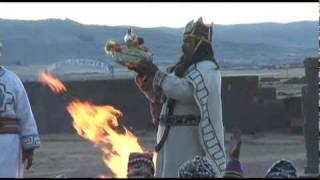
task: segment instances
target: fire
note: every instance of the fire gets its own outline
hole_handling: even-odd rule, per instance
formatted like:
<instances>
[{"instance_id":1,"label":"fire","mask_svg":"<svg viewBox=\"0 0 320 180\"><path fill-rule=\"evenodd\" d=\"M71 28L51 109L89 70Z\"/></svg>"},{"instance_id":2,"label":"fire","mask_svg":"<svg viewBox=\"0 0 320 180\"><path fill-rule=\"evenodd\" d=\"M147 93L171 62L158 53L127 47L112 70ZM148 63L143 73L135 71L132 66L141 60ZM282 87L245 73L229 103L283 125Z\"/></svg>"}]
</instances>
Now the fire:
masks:
<instances>
[{"instance_id":1,"label":"fire","mask_svg":"<svg viewBox=\"0 0 320 180\"><path fill-rule=\"evenodd\" d=\"M108 179L113 177L110 176L100 175L96 176L101 179Z\"/></svg>"},{"instance_id":2,"label":"fire","mask_svg":"<svg viewBox=\"0 0 320 180\"><path fill-rule=\"evenodd\" d=\"M143 153L147 151L139 144L138 139L135 135L123 126L119 125L119 121L123 114L118 110L111 106L106 105L102 106L95 105L86 101L74 100L67 106L67 110L70 114L73 120L73 125L79 135L83 138L92 142L96 146L100 148L103 153L103 160L106 166L110 168L116 178L127 178L127 168L130 152L139 152ZM42 83L48 85L53 92L58 93L65 93L67 90L64 84L56 77L51 74L46 70L44 70L39 73L39 77ZM100 178L110 178L110 176L99 175ZM154 153L154 157L156 157Z\"/></svg>"},{"instance_id":3,"label":"fire","mask_svg":"<svg viewBox=\"0 0 320 180\"><path fill-rule=\"evenodd\" d=\"M153 157L152 160L154 164L154 168L156 169L157 159L157 154L158 156L157 152L154 151L153 153Z\"/></svg>"},{"instance_id":4,"label":"fire","mask_svg":"<svg viewBox=\"0 0 320 180\"><path fill-rule=\"evenodd\" d=\"M73 125L79 135L84 138L92 142L96 145L100 147L104 155L103 158L105 165L110 168L117 178L126 178L127 170L128 159L131 152L145 152L144 148L139 145L137 137L134 134L124 127L120 126L118 122L122 115L120 111L111 106L99 106L92 104L89 102L76 100L72 102L68 105L67 109L73 119Z\"/></svg>"},{"instance_id":5,"label":"fire","mask_svg":"<svg viewBox=\"0 0 320 180\"><path fill-rule=\"evenodd\" d=\"M47 70L44 70L39 73L39 77L42 83L48 85L53 92L56 93L63 93L67 91L67 90L63 83L57 78L53 75L48 72Z\"/></svg>"}]
</instances>

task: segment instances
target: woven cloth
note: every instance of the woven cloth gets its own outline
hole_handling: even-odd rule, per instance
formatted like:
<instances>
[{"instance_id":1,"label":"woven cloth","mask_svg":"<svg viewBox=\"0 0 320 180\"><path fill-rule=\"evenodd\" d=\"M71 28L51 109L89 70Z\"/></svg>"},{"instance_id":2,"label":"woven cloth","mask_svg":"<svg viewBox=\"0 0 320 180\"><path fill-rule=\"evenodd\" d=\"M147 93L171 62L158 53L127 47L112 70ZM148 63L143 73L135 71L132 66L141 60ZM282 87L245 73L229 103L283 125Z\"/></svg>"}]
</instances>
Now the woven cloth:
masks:
<instances>
[{"instance_id":1,"label":"woven cloth","mask_svg":"<svg viewBox=\"0 0 320 180\"><path fill-rule=\"evenodd\" d=\"M282 160L277 161L270 167L265 176L265 178L295 178L297 177L296 173L296 169L290 161L282 159Z\"/></svg>"},{"instance_id":2,"label":"woven cloth","mask_svg":"<svg viewBox=\"0 0 320 180\"><path fill-rule=\"evenodd\" d=\"M179 167L178 174L178 178L206 178L215 177L215 173L212 167L209 163L207 159L203 157L198 156L194 156L196 157L184 163Z\"/></svg>"},{"instance_id":3,"label":"woven cloth","mask_svg":"<svg viewBox=\"0 0 320 180\"><path fill-rule=\"evenodd\" d=\"M134 178L143 177L150 177L154 176L154 165L152 161L152 155L147 153L130 153L129 157L128 168L128 177L136 177Z\"/></svg>"}]
</instances>

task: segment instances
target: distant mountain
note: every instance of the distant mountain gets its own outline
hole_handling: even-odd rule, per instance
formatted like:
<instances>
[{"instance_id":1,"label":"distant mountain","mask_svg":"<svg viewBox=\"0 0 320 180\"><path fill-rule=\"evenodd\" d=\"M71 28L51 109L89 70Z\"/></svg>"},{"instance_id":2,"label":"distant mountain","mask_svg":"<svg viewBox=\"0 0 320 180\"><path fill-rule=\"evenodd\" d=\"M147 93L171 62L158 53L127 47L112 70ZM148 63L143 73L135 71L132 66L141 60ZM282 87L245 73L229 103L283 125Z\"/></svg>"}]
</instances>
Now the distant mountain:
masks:
<instances>
[{"instance_id":1,"label":"distant mountain","mask_svg":"<svg viewBox=\"0 0 320 180\"><path fill-rule=\"evenodd\" d=\"M103 48L106 42L111 39L119 41L122 41L128 27L124 26L114 26L84 25L69 19L62 20L58 19L51 19L35 21L13 20L0 19L0 39L3 44L3 56L1 60L3 64L49 64L69 58L87 58L111 61L111 57L106 55ZM259 64L278 63L289 61L300 61L305 57L318 55L318 21L303 21L285 24L275 23L243 24L235 25L214 25L214 36L213 45L216 57L220 62L235 63L255 63ZM154 52L156 61L176 61L181 53L181 47L183 28L169 28L165 27L149 28L145 28L133 27L136 33L144 37L146 45Z\"/></svg>"}]
</instances>

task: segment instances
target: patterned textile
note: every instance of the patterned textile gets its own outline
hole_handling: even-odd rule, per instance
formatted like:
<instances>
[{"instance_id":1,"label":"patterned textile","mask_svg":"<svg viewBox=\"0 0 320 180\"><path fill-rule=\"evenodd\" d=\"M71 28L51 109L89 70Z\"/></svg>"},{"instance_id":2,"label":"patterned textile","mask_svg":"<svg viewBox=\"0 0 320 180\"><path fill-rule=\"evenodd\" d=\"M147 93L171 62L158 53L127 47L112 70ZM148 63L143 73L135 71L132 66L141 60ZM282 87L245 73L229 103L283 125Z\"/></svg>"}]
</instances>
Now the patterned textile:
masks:
<instances>
[{"instance_id":1,"label":"patterned textile","mask_svg":"<svg viewBox=\"0 0 320 180\"><path fill-rule=\"evenodd\" d=\"M18 134L19 132L20 127L18 123L18 119L9 117L6 117L0 116L0 134L11 133L11 134L13 133Z\"/></svg>"},{"instance_id":2,"label":"patterned textile","mask_svg":"<svg viewBox=\"0 0 320 180\"><path fill-rule=\"evenodd\" d=\"M25 167L22 158L21 154L23 150L31 149L35 149L40 147L40 142L38 130L36 122L34 118L28 96L23 84L18 76L13 72L9 70L2 66L0 66L0 111L1 117L7 117L6 122L0 119L1 123L6 130L14 130L19 128L19 133L0 133L0 177L23 178L24 171ZM8 123L8 117L15 119Z\"/></svg>"},{"instance_id":3,"label":"patterned textile","mask_svg":"<svg viewBox=\"0 0 320 180\"><path fill-rule=\"evenodd\" d=\"M22 144L22 148L25 150L37 148L41 147L40 146L40 139L38 135L29 135L27 136L22 136L21 139Z\"/></svg>"},{"instance_id":4,"label":"patterned textile","mask_svg":"<svg viewBox=\"0 0 320 180\"><path fill-rule=\"evenodd\" d=\"M151 155L147 153L130 153L129 158L128 167L127 172L128 170L128 177L138 178L145 177L150 177L154 176L154 165L152 159L152 155Z\"/></svg>"},{"instance_id":5,"label":"patterned textile","mask_svg":"<svg viewBox=\"0 0 320 180\"><path fill-rule=\"evenodd\" d=\"M160 117L160 124L174 126L198 126L200 122L201 118L200 116L188 115L171 115L173 116L168 116Z\"/></svg>"},{"instance_id":6,"label":"patterned textile","mask_svg":"<svg viewBox=\"0 0 320 180\"><path fill-rule=\"evenodd\" d=\"M224 142L224 130L222 118L221 85L221 74L219 70L216 70L216 65L212 62L208 60L197 63L190 66L185 74L182 78L174 75L173 73L168 74L160 71L156 73L153 83L153 87L157 88L161 88L168 99L179 99L182 101L176 103L189 102L195 101L195 103L189 103L198 107L200 111L201 120L198 127L188 126L173 126L163 147L158 153L156 177L165 178L177 177L177 173L181 164L191 159L196 155L204 155L210 163L215 173L215 177L222 177L226 167L226 158ZM157 134L157 143L160 143L165 134L166 126L159 124ZM166 101L161 112L161 116L166 115L169 109L168 106L168 102ZM178 114L181 115L192 114L187 110ZM188 138L188 142L184 140ZM173 113L173 115L179 115L177 114Z\"/></svg>"},{"instance_id":7,"label":"patterned textile","mask_svg":"<svg viewBox=\"0 0 320 180\"><path fill-rule=\"evenodd\" d=\"M226 157L224 143L224 130L222 118L221 91L221 76L220 71L213 71L209 69L205 72L205 68L212 67L211 65L216 66L211 62L202 62L191 66L186 73L188 79L192 82L195 89L195 99L199 106L201 113L202 118L200 122L200 142L203 148L206 152L206 156L210 158L210 162L214 162L212 164L215 171L217 177L221 177L226 167ZM216 78L205 78L210 76Z\"/></svg>"},{"instance_id":8,"label":"patterned textile","mask_svg":"<svg viewBox=\"0 0 320 180\"><path fill-rule=\"evenodd\" d=\"M198 156L196 156L196 157L184 163L179 167L178 174L178 178L206 178L215 177L215 175L214 171L212 167L209 163L206 158Z\"/></svg>"},{"instance_id":9,"label":"patterned textile","mask_svg":"<svg viewBox=\"0 0 320 180\"><path fill-rule=\"evenodd\" d=\"M297 177L296 172L296 170L292 163L290 161L286 160L283 159L276 162L270 167L265 176L265 178L295 178Z\"/></svg>"}]
</instances>

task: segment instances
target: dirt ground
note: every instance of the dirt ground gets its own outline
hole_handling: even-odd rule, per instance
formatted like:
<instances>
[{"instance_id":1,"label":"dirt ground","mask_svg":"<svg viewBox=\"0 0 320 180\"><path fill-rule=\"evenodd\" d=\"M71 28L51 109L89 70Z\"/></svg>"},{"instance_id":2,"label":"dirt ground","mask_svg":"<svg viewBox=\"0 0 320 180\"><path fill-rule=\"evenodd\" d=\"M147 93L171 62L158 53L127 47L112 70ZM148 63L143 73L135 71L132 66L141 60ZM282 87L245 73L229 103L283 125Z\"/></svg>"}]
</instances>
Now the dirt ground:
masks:
<instances>
[{"instance_id":1,"label":"dirt ground","mask_svg":"<svg viewBox=\"0 0 320 180\"><path fill-rule=\"evenodd\" d=\"M55 177L62 174L68 177L98 177L101 175L110 175L110 171L104 164L101 157L101 152L89 142L80 138L77 134L55 134L53 135L41 135L42 146L35 154L33 167L29 170L25 172L25 177ZM242 135L242 146L240 158L245 177L263 177L268 168L277 160L284 158L293 162L298 171L298 175L302 175L303 169L306 163L305 156L305 151L304 140L303 135L291 134L281 131L283 132L276 132L260 133L253 135ZM143 132L136 132L136 133L146 147L151 151L155 141L155 132L150 130ZM228 132L225 137L226 141L226 149L228 149L230 135Z\"/></svg>"}]
</instances>

